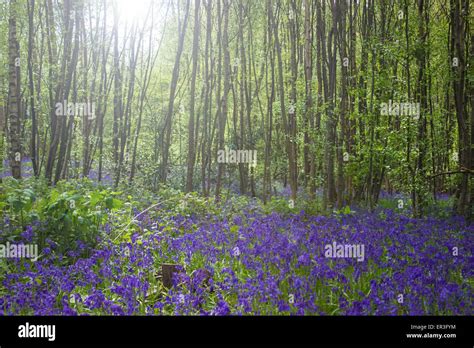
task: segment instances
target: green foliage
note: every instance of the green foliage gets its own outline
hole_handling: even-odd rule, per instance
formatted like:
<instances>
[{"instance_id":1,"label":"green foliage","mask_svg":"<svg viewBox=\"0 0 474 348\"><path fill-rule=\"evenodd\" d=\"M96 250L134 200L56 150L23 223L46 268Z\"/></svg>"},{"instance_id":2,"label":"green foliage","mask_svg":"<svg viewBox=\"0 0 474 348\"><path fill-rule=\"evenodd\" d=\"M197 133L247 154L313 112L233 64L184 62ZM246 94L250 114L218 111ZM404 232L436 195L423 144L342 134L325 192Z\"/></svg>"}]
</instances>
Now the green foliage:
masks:
<instances>
[{"instance_id":1,"label":"green foliage","mask_svg":"<svg viewBox=\"0 0 474 348\"><path fill-rule=\"evenodd\" d=\"M351 209L350 206L346 205L345 207L339 210L336 210L335 213L341 215L352 215L354 213Z\"/></svg>"},{"instance_id":2,"label":"green foliage","mask_svg":"<svg viewBox=\"0 0 474 348\"><path fill-rule=\"evenodd\" d=\"M121 209L124 203L118 196L122 193L113 191L109 188L97 187L90 181L86 179L72 183L60 182L55 188L51 188L48 193L44 183L33 179L21 182L10 178L2 183L0 207L9 217L12 226L17 226L10 233L14 235L21 233L25 225L37 222L41 222L38 232L38 242L40 248L46 246L48 238L57 244L59 252L75 249L78 240L93 246L101 226L107 222L109 213ZM45 195L43 191L47 191Z\"/></svg>"},{"instance_id":3,"label":"green foliage","mask_svg":"<svg viewBox=\"0 0 474 348\"><path fill-rule=\"evenodd\" d=\"M313 215L318 214L323 212L320 202L316 199L311 200L309 199L300 199L292 204L289 200L281 197L276 196L272 196L269 202L265 205L263 205L263 212L270 215L273 211L285 215L298 213L302 211L308 214Z\"/></svg>"}]
</instances>

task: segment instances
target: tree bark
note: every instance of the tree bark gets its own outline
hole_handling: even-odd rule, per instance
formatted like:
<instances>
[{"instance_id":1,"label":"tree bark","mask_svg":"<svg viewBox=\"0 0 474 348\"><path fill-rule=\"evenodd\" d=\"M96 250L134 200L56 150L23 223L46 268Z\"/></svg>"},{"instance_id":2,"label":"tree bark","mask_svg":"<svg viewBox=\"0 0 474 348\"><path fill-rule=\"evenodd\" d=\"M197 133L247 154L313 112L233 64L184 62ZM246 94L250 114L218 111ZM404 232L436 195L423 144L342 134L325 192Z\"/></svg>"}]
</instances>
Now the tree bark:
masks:
<instances>
[{"instance_id":1,"label":"tree bark","mask_svg":"<svg viewBox=\"0 0 474 348\"><path fill-rule=\"evenodd\" d=\"M186 192L191 192L193 189L193 179L195 160L196 155L195 150L195 139L197 136L194 119L195 115L195 102L196 80L198 61L199 40L200 32L200 0L196 0L194 4L195 8L194 15L194 31L193 38L192 61L192 69L190 95L190 105L188 129L188 155L186 188Z\"/></svg>"},{"instance_id":2,"label":"tree bark","mask_svg":"<svg viewBox=\"0 0 474 348\"><path fill-rule=\"evenodd\" d=\"M8 39L9 47L9 81L7 111L9 126L10 150L10 155L9 157L12 177L16 179L21 179L22 175L21 170L22 148L21 143L21 131L22 127L21 120L21 99L20 94L21 88L20 83L21 79L20 74L20 62L19 43L17 37L17 26L16 22L17 14L17 4L16 0L10 0L9 27L9 35Z\"/></svg>"}]
</instances>

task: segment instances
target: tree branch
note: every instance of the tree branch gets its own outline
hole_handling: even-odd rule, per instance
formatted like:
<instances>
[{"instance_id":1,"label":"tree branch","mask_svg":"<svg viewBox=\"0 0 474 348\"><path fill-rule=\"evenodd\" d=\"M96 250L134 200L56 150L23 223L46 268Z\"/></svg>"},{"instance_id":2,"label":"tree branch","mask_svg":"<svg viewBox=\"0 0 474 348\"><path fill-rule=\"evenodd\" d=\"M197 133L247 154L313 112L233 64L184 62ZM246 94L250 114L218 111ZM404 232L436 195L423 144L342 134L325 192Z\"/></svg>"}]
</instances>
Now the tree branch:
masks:
<instances>
[{"instance_id":1,"label":"tree branch","mask_svg":"<svg viewBox=\"0 0 474 348\"><path fill-rule=\"evenodd\" d=\"M473 170L465 169L460 169L462 170L451 171L439 173L429 176L428 178L432 179L436 177L444 175L461 174L469 174L474 175L474 171Z\"/></svg>"}]
</instances>

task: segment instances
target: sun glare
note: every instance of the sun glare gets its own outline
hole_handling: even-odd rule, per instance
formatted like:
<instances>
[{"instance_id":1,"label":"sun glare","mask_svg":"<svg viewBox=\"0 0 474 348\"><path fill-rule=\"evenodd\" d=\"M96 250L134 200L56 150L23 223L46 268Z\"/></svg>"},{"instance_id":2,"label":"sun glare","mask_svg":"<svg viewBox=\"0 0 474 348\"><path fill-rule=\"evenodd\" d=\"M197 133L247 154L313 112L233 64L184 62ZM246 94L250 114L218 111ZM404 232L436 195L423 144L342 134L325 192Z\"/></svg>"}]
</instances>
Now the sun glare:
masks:
<instances>
[{"instance_id":1,"label":"sun glare","mask_svg":"<svg viewBox=\"0 0 474 348\"><path fill-rule=\"evenodd\" d=\"M152 1L155 8L160 6L157 1L149 0L114 0L114 3L117 7L119 17L121 22L128 22L126 23L139 22L144 21L149 13L151 8Z\"/></svg>"}]
</instances>

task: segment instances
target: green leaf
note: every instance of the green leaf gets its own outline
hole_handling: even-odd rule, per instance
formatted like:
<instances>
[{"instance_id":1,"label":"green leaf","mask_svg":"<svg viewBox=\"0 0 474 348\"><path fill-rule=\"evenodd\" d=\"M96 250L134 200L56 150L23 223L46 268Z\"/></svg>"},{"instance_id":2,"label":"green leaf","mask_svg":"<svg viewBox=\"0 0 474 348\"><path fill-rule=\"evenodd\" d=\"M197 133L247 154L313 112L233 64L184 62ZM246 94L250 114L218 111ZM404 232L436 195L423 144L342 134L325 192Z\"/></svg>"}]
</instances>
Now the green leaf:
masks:
<instances>
[{"instance_id":1,"label":"green leaf","mask_svg":"<svg viewBox=\"0 0 474 348\"><path fill-rule=\"evenodd\" d=\"M347 214L345 215L351 214L351 210L349 206L347 205L346 205L343 210L343 214Z\"/></svg>"}]
</instances>

